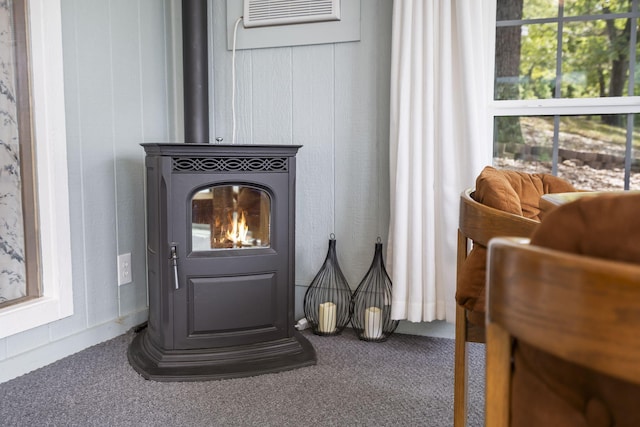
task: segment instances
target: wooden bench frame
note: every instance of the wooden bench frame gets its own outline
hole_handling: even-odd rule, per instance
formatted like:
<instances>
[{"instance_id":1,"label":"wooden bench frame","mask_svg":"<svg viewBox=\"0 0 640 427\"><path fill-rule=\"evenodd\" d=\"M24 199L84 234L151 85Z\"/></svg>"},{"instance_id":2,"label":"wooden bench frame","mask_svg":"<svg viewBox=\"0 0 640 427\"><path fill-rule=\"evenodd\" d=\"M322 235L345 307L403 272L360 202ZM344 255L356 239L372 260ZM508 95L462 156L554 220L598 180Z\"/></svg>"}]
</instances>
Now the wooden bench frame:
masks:
<instances>
[{"instance_id":1,"label":"wooden bench frame","mask_svg":"<svg viewBox=\"0 0 640 427\"><path fill-rule=\"evenodd\" d=\"M463 265L471 248L473 242L486 247L492 238L502 236L529 237L540 222L490 207L482 204L473 199L473 188L461 192L460 200L457 257L457 275L459 276ZM467 423L468 367L467 342L485 342L485 328L468 322L468 310L458 304L456 308L455 345L454 387L454 427L464 427Z\"/></svg>"},{"instance_id":2,"label":"wooden bench frame","mask_svg":"<svg viewBox=\"0 0 640 427\"><path fill-rule=\"evenodd\" d=\"M640 384L640 315L640 265L607 260L553 250L527 244L527 240L507 239L494 239L489 245L487 319L486 399L485 426L506 427L510 422L510 390L512 367L512 347L515 339L521 340L559 358L628 382Z\"/></svg>"}]
</instances>

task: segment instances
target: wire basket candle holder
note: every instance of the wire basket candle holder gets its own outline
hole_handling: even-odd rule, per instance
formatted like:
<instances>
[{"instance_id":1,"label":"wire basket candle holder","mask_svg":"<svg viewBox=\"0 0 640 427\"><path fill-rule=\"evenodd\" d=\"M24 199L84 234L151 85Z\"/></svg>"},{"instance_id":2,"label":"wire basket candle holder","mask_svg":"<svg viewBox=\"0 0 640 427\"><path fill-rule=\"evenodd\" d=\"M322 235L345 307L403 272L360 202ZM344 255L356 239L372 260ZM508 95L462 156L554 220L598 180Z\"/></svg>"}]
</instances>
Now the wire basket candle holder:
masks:
<instances>
[{"instance_id":1,"label":"wire basket candle holder","mask_svg":"<svg viewBox=\"0 0 640 427\"><path fill-rule=\"evenodd\" d=\"M330 336L340 334L350 321L350 305L352 293L347 281L340 268L336 253L336 244L335 235L331 233L327 255L323 264L308 288L304 298L304 310L305 316L312 328L313 333L317 335Z\"/></svg>"},{"instance_id":2,"label":"wire basket candle holder","mask_svg":"<svg viewBox=\"0 0 640 427\"><path fill-rule=\"evenodd\" d=\"M382 253L382 244L379 236L375 245L374 257L370 267L354 293L350 305L351 323L359 339L366 341L381 342L386 340L397 328L399 321L391 319L392 283L385 269Z\"/></svg>"}]
</instances>

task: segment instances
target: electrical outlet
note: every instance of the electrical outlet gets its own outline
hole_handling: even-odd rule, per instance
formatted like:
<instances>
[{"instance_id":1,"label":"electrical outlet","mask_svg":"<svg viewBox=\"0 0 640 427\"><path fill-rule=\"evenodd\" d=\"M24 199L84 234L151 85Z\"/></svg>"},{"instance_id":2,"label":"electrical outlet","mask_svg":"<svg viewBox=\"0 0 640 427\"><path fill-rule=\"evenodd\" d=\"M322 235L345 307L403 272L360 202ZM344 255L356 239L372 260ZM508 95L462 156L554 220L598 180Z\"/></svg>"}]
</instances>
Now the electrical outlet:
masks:
<instances>
[{"instance_id":1,"label":"electrical outlet","mask_svg":"<svg viewBox=\"0 0 640 427\"><path fill-rule=\"evenodd\" d=\"M132 282L131 261L131 253L126 253L118 256L118 285L120 286Z\"/></svg>"}]
</instances>

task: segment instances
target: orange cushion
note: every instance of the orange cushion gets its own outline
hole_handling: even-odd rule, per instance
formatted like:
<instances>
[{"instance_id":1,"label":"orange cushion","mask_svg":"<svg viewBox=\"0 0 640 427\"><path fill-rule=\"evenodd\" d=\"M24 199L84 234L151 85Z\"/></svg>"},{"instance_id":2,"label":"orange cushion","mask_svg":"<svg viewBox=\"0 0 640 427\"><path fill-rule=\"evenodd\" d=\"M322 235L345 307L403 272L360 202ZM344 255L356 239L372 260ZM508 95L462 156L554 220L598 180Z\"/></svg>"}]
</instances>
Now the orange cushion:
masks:
<instances>
[{"instance_id":1,"label":"orange cushion","mask_svg":"<svg viewBox=\"0 0 640 427\"><path fill-rule=\"evenodd\" d=\"M541 196L550 193L572 192L577 190L570 183L556 176L545 174L530 174L522 172L506 170L499 170L487 165L476 180L475 200L485 205L507 212L523 216L530 219L541 220L541 211L539 205Z\"/></svg>"},{"instance_id":2,"label":"orange cushion","mask_svg":"<svg viewBox=\"0 0 640 427\"><path fill-rule=\"evenodd\" d=\"M637 220L640 213L640 193L627 193L625 194L606 194L593 197L589 196L582 197L574 202L563 205L547 214L545 218L532 237L531 243L549 248L608 259L631 262L640 263L640 225Z\"/></svg>"},{"instance_id":3,"label":"orange cushion","mask_svg":"<svg viewBox=\"0 0 640 427\"><path fill-rule=\"evenodd\" d=\"M507 170L499 170L487 165L477 178L474 199L483 204L503 211L539 221L542 214L538 204L543 194L576 191L572 185L563 179L547 174L531 174ZM469 317L470 321L477 324L484 324L485 298L486 247L475 244L464 263L460 274L457 280L456 301L468 310L480 313Z\"/></svg>"}]
</instances>

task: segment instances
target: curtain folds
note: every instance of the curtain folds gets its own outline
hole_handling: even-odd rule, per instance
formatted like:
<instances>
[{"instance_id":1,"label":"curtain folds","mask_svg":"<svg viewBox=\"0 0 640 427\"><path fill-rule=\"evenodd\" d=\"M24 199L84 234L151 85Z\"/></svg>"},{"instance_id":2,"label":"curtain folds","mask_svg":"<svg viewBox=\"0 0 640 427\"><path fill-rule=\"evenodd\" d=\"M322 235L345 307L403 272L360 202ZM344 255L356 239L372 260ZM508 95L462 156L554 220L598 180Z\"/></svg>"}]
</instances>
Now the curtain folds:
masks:
<instances>
[{"instance_id":1,"label":"curtain folds","mask_svg":"<svg viewBox=\"0 0 640 427\"><path fill-rule=\"evenodd\" d=\"M492 154L490 128L486 113L487 104L486 48L483 43L487 37L485 0L395 0L393 10L390 125L390 193L391 211L387 261L393 284L392 319L415 321L455 320L456 247L459 194L465 188L473 185L476 176L484 166L491 163Z\"/></svg>"}]
</instances>

